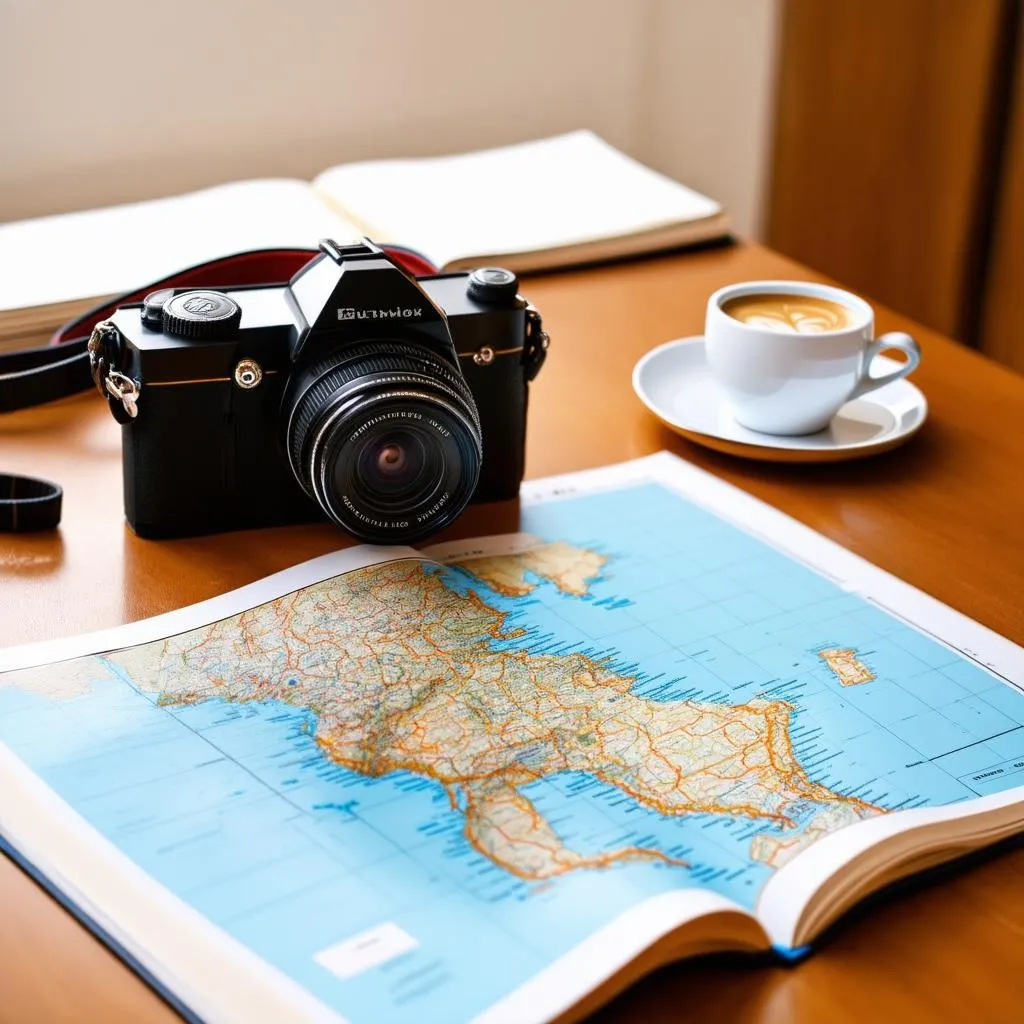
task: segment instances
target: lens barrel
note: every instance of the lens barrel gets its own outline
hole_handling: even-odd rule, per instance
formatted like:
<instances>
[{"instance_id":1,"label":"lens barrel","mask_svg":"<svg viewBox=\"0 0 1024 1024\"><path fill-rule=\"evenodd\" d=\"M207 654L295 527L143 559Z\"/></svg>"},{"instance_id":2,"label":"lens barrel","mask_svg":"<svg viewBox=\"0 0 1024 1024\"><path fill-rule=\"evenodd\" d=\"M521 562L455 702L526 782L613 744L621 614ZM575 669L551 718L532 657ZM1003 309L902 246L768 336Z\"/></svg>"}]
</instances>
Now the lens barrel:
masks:
<instances>
[{"instance_id":1,"label":"lens barrel","mask_svg":"<svg viewBox=\"0 0 1024 1024\"><path fill-rule=\"evenodd\" d=\"M285 398L286 442L291 467L302 487L334 521L359 539L375 543L410 543L432 534L452 521L468 504L479 478L482 455L480 421L471 392L463 377L447 361L427 349L400 341L374 340L346 347L297 375Z\"/></svg>"}]
</instances>

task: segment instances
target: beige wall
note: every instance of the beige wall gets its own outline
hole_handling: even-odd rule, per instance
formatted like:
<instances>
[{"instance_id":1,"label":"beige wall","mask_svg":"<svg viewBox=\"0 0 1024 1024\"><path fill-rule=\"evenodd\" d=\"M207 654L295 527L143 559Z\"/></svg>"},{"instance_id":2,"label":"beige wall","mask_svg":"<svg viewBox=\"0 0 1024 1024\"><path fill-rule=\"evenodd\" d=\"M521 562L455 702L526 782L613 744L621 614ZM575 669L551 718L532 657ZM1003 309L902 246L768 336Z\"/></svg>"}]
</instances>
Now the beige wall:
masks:
<instances>
[{"instance_id":1,"label":"beige wall","mask_svg":"<svg viewBox=\"0 0 1024 1024\"><path fill-rule=\"evenodd\" d=\"M760 238L769 164L777 40L781 8L780 0L652 0L651 49L644 86L647 99L635 144L644 161L699 190L727 202L739 231Z\"/></svg>"},{"instance_id":2,"label":"beige wall","mask_svg":"<svg viewBox=\"0 0 1024 1024\"><path fill-rule=\"evenodd\" d=\"M521 0L496 4L481 0L199 0L151 3L128 0L0 0L0 220L161 195L240 177L279 175L308 177L329 164L375 156L429 154L499 144L585 126L656 167L719 198L732 208L740 231L758 232L777 0Z\"/></svg>"}]
</instances>

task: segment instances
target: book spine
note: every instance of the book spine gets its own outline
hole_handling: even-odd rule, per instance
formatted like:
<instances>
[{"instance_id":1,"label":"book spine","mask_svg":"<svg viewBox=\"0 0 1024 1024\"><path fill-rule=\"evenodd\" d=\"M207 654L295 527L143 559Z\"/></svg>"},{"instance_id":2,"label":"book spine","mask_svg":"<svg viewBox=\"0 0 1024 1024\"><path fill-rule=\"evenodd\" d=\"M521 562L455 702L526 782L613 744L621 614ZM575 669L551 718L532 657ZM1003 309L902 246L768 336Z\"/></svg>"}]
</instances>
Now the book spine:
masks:
<instances>
[{"instance_id":1,"label":"book spine","mask_svg":"<svg viewBox=\"0 0 1024 1024\"><path fill-rule=\"evenodd\" d=\"M788 964L795 964L800 962L807 958L812 951L811 945L807 944L797 947L793 947L778 945L772 945L772 951L779 959Z\"/></svg>"}]
</instances>

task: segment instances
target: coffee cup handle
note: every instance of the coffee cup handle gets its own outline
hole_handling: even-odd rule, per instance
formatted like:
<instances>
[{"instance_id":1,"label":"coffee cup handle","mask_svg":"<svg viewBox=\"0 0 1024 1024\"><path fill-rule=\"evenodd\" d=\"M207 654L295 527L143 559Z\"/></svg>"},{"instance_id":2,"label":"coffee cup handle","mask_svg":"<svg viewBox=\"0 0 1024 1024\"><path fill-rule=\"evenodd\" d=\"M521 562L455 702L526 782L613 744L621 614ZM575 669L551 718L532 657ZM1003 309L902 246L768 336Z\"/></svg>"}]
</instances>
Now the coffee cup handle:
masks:
<instances>
[{"instance_id":1,"label":"coffee cup handle","mask_svg":"<svg viewBox=\"0 0 1024 1024\"><path fill-rule=\"evenodd\" d=\"M917 368L921 360L921 353L917 342L909 335L903 332L891 332L881 336L869 344L866 354L866 365L864 373L848 400L854 399L906 376ZM888 349L897 349L903 352L907 358L904 364L889 372L877 377L871 375L871 368L876 356Z\"/></svg>"}]
</instances>

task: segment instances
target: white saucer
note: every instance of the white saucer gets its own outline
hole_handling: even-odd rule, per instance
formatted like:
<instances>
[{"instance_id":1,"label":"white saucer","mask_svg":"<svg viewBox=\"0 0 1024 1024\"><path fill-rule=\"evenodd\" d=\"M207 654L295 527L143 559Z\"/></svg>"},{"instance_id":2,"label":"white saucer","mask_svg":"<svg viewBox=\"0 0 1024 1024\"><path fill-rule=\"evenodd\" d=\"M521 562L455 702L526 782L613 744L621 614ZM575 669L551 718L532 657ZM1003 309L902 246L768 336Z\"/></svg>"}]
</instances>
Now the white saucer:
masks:
<instances>
[{"instance_id":1,"label":"white saucer","mask_svg":"<svg viewBox=\"0 0 1024 1024\"><path fill-rule=\"evenodd\" d=\"M895 381L843 406L826 430L811 435L781 436L758 433L735 422L723 392L707 366L703 335L669 342L649 352L634 366L633 387L639 398L664 425L687 438L712 449L756 459L779 462L819 462L847 460L880 453L902 444L921 428L927 418L927 402L920 389L905 379ZM877 357L886 369L898 365L894 360Z\"/></svg>"}]
</instances>

